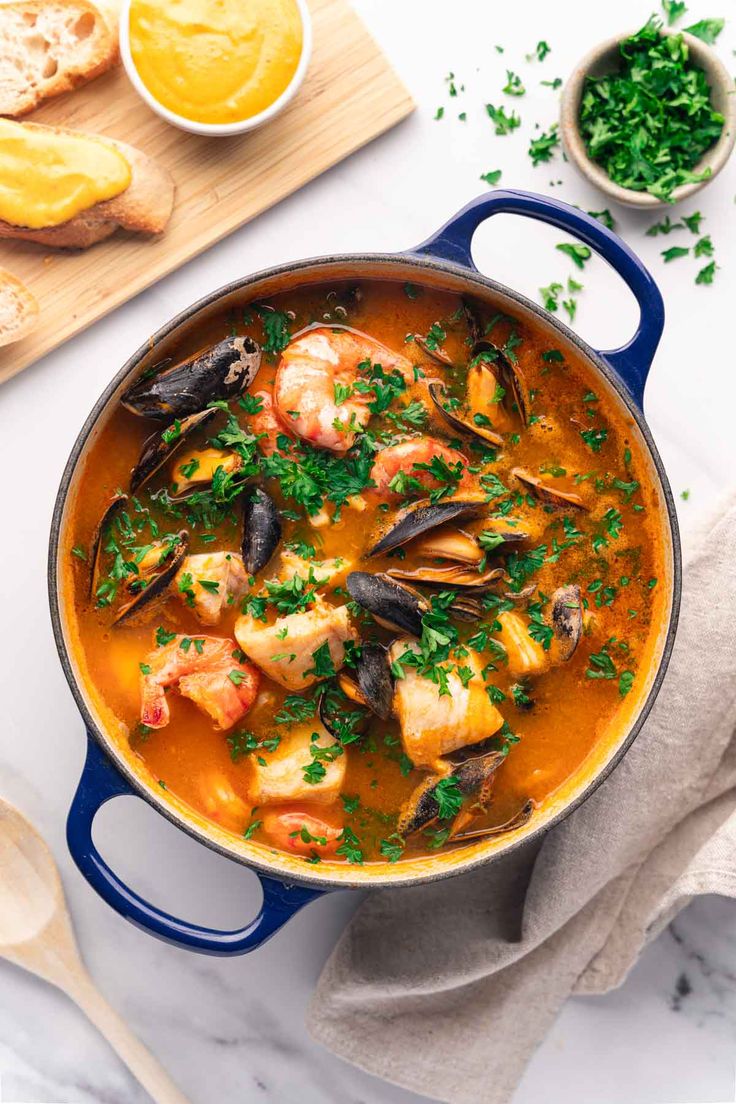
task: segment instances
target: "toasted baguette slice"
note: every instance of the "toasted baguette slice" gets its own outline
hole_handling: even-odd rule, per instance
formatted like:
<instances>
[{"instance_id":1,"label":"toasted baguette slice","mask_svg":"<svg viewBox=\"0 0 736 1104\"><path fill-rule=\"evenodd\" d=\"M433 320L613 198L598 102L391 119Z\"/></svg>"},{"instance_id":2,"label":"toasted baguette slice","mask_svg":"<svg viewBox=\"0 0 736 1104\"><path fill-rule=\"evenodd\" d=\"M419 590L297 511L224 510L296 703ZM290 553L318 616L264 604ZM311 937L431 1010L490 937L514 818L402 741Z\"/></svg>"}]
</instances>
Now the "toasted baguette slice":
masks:
<instances>
[{"instance_id":1,"label":"toasted baguette slice","mask_svg":"<svg viewBox=\"0 0 736 1104\"><path fill-rule=\"evenodd\" d=\"M0 267L0 346L7 345L25 336L33 330L37 324L39 311L36 299L24 284L11 273Z\"/></svg>"},{"instance_id":2,"label":"toasted baguette slice","mask_svg":"<svg viewBox=\"0 0 736 1104\"><path fill-rule=\"evenodd\" d=\"M0 220L0 238L21 239L61 248L85 248L108 237L120 228L133 232L151 235L161 233L166 227L172 211L174 199L174 183L171 175L151 158L134 147L102 135L86 135L116 147L127 160L132 170L131 184L119 195L99 203L60 225L38 229L25 228ZM57 127L51 128L31 123L22 123L27 129L52 130L58 133L79 134L83 132Z\"/></svg>"},{"instance_id":3,"label":"toasted baguette slice","mask_svg":"<svg viewBox=\"0 0 736 1104\"><path fill-rule=\"evenodd\" d=\"M23 0L0 5L0 115L19 116L31 111L42 101L68 91L108 70L118 59L117 25L88 0Z\"/></svg>"}]
</instances>

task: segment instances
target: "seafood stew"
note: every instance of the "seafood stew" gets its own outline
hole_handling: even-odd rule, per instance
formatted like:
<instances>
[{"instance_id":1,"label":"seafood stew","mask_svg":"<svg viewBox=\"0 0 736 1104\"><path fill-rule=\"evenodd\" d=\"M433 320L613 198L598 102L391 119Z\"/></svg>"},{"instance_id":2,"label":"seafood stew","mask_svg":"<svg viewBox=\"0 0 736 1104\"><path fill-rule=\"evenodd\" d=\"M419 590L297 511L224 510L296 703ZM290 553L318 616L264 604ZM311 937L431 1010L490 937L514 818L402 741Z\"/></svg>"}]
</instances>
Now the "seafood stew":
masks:
<instances>
[{"instance_id":1,"label":"seafood stew","mask_svg":"<svg viewBox=\"0 0 736 1104\"><path fill-rule=\"evenodd\" d=\"M78 663L114 734L156 786L228 831L309 864L390 862L453 851L505 835L542 816L564 786L629 717L631 702L644 694L667 603L662 504L631 418L606 397L586 363L557 347L552 330L434 287L367 279L306 286L255 303L207 326L197 352L144 373L121 397L85 456L63 552Z\"/></svg>"}]
</instances>

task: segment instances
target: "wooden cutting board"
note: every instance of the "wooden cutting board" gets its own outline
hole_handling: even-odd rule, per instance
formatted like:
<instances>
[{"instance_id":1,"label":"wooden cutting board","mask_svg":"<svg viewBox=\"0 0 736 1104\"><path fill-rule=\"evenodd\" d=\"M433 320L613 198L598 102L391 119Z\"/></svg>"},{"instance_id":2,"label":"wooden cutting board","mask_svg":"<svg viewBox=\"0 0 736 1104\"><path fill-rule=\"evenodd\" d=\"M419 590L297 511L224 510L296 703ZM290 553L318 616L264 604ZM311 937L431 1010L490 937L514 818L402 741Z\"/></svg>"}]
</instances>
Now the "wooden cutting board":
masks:
<instances>
[{"instance_id":1,"label":"wooden cutting board","mask_svg":"<svg viewBox=\"0 0 736 1104\"><path fill-rule=\"evenodd\" d=\"M118 234L84 252L65 252L23 242L1 242L0 263L22 279L38 299L41 311L39 326L32 335L0 350L0 383L6 380L106 314L405 118L415 104L347 0L309 0L314 23L314 47L308 75L296 99L279 118L252 134L234 138L204 138L179 131L162 121L139 99L121 68L33 113L32 121L76 127L117 137L156 157L172 174L178 187L174 212L167 232L155 241Z\"/></svg>"}]
</instances>

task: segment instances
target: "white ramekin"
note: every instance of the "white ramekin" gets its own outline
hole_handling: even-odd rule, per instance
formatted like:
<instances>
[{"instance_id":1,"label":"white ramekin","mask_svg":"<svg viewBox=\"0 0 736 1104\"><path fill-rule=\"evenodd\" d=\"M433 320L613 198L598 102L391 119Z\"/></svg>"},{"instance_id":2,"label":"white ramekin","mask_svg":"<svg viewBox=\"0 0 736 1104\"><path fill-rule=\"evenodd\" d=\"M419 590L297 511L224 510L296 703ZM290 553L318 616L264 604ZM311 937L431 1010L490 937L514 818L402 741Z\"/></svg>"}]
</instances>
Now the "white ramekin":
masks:
<instances>
[{"instance_id":1,"label":"white ramekin","mask_svg":"<svg viewBox=\"0 0 736 1104\"><path fill-rule=\"evenodd\" d=\"M312 27L311 16L305 0L295 0L302 21L302 50L297 68L288 86L270 106L257 114L241 121L223 124L205 123L192 120L173 112L163 105L153 96L140 77L131 54L129 29L131 0L122 0L119 29L120 51L125 70L137 93L151 109L167 122L183 130L200 135L217 137L238 135L254 130L276 117L294 97L302 84L310 61L312 46Z\"/></svg>"}]
</instances>

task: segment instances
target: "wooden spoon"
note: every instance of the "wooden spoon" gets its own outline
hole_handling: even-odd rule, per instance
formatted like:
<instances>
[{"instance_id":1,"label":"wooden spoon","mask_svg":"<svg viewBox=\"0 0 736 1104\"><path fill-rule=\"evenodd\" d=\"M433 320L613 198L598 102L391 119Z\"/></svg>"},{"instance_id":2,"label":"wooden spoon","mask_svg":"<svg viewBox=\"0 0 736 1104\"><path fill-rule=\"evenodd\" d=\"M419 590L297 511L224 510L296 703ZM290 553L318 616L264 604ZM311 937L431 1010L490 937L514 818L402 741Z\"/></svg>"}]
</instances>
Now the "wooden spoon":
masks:
<instances>
[{"instance_id":1,"label":"wooden spoon","mask_svg":"<svg viewBox=\"0 0 736 1104\"><path fill-rule=\"evenodd\" d=\"M82 963L75 940L59 874L51 853L42 838L18 810L0 798L0 956L51 982L67 994L84 1011L154 1100L160 1104L190 1104L162 1068L98 991Z\"/></svg>"}]
</instances>

